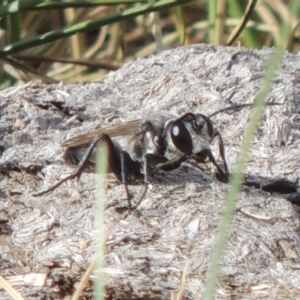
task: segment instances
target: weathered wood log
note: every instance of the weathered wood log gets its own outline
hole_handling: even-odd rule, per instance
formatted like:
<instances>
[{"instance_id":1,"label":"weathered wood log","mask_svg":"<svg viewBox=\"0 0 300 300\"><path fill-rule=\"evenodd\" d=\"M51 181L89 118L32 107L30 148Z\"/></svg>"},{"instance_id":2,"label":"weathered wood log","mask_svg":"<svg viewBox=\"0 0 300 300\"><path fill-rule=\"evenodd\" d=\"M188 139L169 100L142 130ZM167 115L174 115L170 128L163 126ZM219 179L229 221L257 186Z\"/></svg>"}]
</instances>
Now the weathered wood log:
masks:
<instances>
[{"instance_id":1,"label":"weathered wood log","mask_svg":"<svg viewBox=\"0 0 300 300\"><path fill-rule=\"evenodd\" d=\"M1 92L0 141L1 152L0 165L0 273L28 299L61 299L72 293L92 258L97 230L94 225L97 175L84 173L79 181L68 181L51 193L36 198L32 194L48 187L72 171L63 162L61 144L66 138L95 129L146 116L154 111L169 111L181 114L188 112L199 112L209 115L223 108L252 102L262 85L265 72L270 62L271 49L253 51L237 48L195 45L167 51L155 56L124 65L120 70L110 73L102 83L45 85L40 82L31 82L23 86L13 87ZM300 105L299 56L285 53L267 102L281 103L266 108L259 132L254 143L246 172L248 186L244 185L239 197L225 255L222 263L215 299L295 299L300 297L299 216L296 207L291 202L300 203L298 194L300 129L299 119ZM116 208L127 204L124 186L109 174L106 193L107 208L105 213L106 229L113 228L105 247L105 281L110 299L169 299L172 292L178 291L185 265L189 262L186 280L185 299L201 299L208 263L216 235L216 230L228 185L211 178L193 165L186 163L175 171L158 173L151 180L151 186L139 208L141 215L116 212ZM221 112L212 118L224 139L229 167L233 169L251 108ZM142 192L143 186L130 186L130 191L136 196ZM0 299L8 299L7 293L0 289ZM85 290L85 298L91 298L91 287ZM213 147L216 154L217 143Z\"/></svg>"}]
</instances>

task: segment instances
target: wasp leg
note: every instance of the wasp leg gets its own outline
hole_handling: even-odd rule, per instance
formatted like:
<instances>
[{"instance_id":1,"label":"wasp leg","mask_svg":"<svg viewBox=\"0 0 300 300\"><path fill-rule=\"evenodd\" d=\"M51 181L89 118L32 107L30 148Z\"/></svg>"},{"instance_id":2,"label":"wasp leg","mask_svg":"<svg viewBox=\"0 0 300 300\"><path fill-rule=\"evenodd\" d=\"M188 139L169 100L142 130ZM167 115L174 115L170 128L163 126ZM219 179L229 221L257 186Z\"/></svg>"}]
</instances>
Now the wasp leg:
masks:
<instances>
[{"instance_id":1,"label":"wasp leg","mask_svg":"<svg viewBox=\"0 0 300 300\"><path fill-rule=\"evenodd\" d=\"M128 187L128 183L133 182L137 179L139 179L143 177L140 171L141 169L141 164L137 161L133 161L128 152L124 151L117 146L116 148L108 136L109 140L107 140L109 149L108 154L108 165L111 172L114 173L117 178L124 184L127 197L128 201L129 209L133 209L136 207L132 207L131 202L132 197L129 191Z\"/></svg>"},{"instance_id":2,"label":"wasp leg","mask_svg":"<svg viewBox=\"0 0 300 300\"><path fill-rule=\"evenodd\" d=\"M165 158L156 157L155 155L149 154L147 154L144 156L143 165L144 183L145 187L142 195L138 201L137 202L134 208L137 209L137 208L140 204L144 198L147 192L148 188L148 182L149 184L148 178L149 174L152 174L153 170L152 166L157 164L157 163L162 161Z\"/></svg>"},{"instance_id":3,"label":"wasp leg","mask_svg":"<svg viewBox=\"0 0 300 300\"><path fill-rule=\"evenodd\" d=\"M75 158L80 160L75 170L69 175L61 180L51 187L44 191L34 194L34 196L40 196L50 192L56 189L63 183L67 181L75 178L79 179L81 175L85 170L87 166L91 164L89 160L96 146L97 147L103 148L103 146L107 147L107 156L108 160L107 164L110 171L123 183L124 183L130 209L132 208L130 199L131 199L127 184L129 182L142 176L140 172L140 163L132 160L128 153L124 151L116 144L115 144L107 134L102 134L102 135L95 137L89 146L85 151L84 155L79 158Z\"/></svg>"},{"instance_id":4,"label":"wasp leg","mask_svg":"<svg viewBox=\"0 0 300 300\"><path fill-rule=\"evenodd\" d=\"M225 156L225 150L223 142L221 135L217 132L216 135L218 135L219 152L222 159L224 163L224 172L217 163L210 149L205 149L195 155L191 156L198 162L201 163L205 163L205 162L208 157L210 161L214 164L217 169L218 173L216 175L217 179L222 182L228 182L229 178L229 172L227 162Z\"/></svg>"},{"instance_id":5,"label":"wasp leg","mask_svg":"<svg viewBox=\"0 0 300 300\"><path fill-rule=\"evenodd\" d=\"M155 166L154 171L159 169L165 171L171 171L176 169L180 167L181 163L187 160L187 156L185 155L181 155L183 156L178 156L173 159L164 161L165 162L160 163Z\"/></svg>"},{"instance_id":6,"label":"wasp leg","mask_svg":"<svg viewBox=\"0 0 300 300\"><path fill-rule=\"evenodd\" d=\"M210 149L208 150L207 151L208 157L210 161L214 164L217 169L218 173L217 172L216 176L219 181L227 183L229 179L229 174L227 168L226 170L227 166L226 164L225 171L225 172L223 171L217 163Z\"/></svg>"},{"instance_id":7,"label":"wasp leg","mask_svg":"<svg viewBox=\"0 0 300 300\"><path fill-rule=\"evenodd\" d=\"M69 180L76 178L80 178L81 175L95 147L99 141L102 137L103 136L98 136L94 138L92 142L87 149L84 156L83 156L75 170L69 175L64 178L55 184L51 187L45 190L38 193L33 194L33 196L41 196L50 192L54 190L60 186L63 183Z\"/></svg>"},{"instance_id":8,"label":"wasp leg","mask_svg":"<svg viewBox=\"0 0 300 300\"><path fill-rule=\"evenodd\" d=\"M105 134L102 134L96 143L97 148L102 149L106 146L107 154L107 165L110 172L114 173L118 180L124 184L128 202L129 210L133 209L131 202L132 197L129 191L128 187L128 183L135 181L143 176L140 171L142 165L137 161L133 161L129 154L121 148L119 144L113 142L109 135ZM92 151L88 154L91 155Z\"/></svg>"},{"instance_id":9,"label":"wasp leg","mask_svg":"<svg viewBox=\"0 0 300 300\"><path fill-rule=\"evenodd\" d=\"M199 163L204 163L202 164L206 163L206 160L208 156L207 149L205 149L200 152L192 156L192 158L196 160Z\"/></svg>"},{"instance_id":10,"label":"wasp leg","mask_svg":"<svg viewBox=\"0 0 300 300\"><path fill-rule=\"evenodd\" d=\"M223 158L224 166L225 175L227 179L226 183L227 181L228 183L229 177L229 171L228 166L225 155L225 148L223 142L223 140L220 134L218 133L217 132L218 138L219 148L219 152L221 156L222 160Z\"/></svg>"}]
</instances>

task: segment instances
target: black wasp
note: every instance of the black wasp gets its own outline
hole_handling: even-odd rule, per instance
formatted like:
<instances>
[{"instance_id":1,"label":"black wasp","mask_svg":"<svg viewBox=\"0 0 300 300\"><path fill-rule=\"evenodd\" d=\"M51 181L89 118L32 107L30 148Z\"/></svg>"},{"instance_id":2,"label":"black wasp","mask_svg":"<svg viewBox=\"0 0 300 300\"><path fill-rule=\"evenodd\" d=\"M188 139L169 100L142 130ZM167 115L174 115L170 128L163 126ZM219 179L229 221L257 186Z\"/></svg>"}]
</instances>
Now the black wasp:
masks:
<instances>
[{"instance_id":1,"label":"black wasp","mask_svg":"<svg viewBox=\"0 0 300 300\"><path fill-rule=\"evenodd\" d=\"M109 128L99 129L67 140L61 145L67 148L64 155L65 162L72 166L77 166L76 170L69 176L65 178L49 189L35 195L41 195L53 190L63 182L69 179L80 176L83 171L94 171L96 162L95 148L105 145L108 151L108 166L109 172L114 173L118 180L125 184L128 199L130 199L127 185L133 183L142 181L148 183L148 175L152 175L158 170L171 171L179 167L181 163L189 159L193 159L200 163L205 163L209 161L216 167L216 178L223 182L228 182L229 178L229 174L222 137L208 117L202 114L187 113L180 117L170 113L161 112L150 115L144 120L140 119L131 121ZM211 142L218 136L219 146L219 152L223 162L223 169L218 165L210 147ZM117 137L126 137L127 142L123 145L116 141Z\"/></svg>"}]
</instances>

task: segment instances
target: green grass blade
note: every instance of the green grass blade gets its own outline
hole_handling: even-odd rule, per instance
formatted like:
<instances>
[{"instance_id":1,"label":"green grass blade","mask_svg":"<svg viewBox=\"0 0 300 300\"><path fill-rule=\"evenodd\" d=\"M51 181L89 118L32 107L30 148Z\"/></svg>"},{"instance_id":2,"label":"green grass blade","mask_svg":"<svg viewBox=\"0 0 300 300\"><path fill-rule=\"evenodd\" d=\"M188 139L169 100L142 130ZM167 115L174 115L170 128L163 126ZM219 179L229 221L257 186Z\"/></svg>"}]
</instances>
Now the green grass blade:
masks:
<instances>
[{"instance_id":1,"label":"green grass blade","mask_svg":"<svg viewBox=\"0 0 300 300\"><path fill-rule=\"evenodd\" d=\"M22 1L16 0L18 1L11 1L6 5L2 5L0 8L0 17L6 15L13 13L15 13L31 8L40 3L45 2L42 0L30 0Z\"/></svg>"},{"instance_id":2,"label":"green grass blade","mask_svg":"<svg viewBox=\"0 0 300 300\"><path fill-rule=\"evenodd\" d=\"M249 2L245 11L244 14L241 19L241 23L233 30L228 39L226 44L228 45L232 45L238 38L244 30L252 15L254 10L257 3L257 0L249 0Z\"/></svg>"},{"instance_id":3,"label":"green grass blade","mask_svg":"<svg viewBox=\"0 0 300 300\"><path fill-rule=\"evenodd\" d=\"M243 40L245 44L246 47L253 48L258 48L260 47L260 43L258 39L257 38L257 33L254 29L246 28L243 31ZM245 8L242 7L241 1L237 0L229 0L228 5L229 16L236 18L240 18L243 16Z\"/></svg>"},{"instance_id":4,"label":"green grass blade","mask_svg":"<svg viewBox=\"0 0 300 300\"><path fill-rule=\"evenodd\" d=\"M176 8L179 24L178 28L179 34L179 38L180 44L182 47L185 43L186 35L186 27L184 19L183 9L181 5L177 6Z\"/></svg>"},{"instance_id":5,"label":"green grass blade","mask_svg":"<svg viewBox=\"0 0 300 300\"><path fill-rule=\"evenodd\" d=\"M32 10L51 9L58 9L77 8L85 8L104 5L106 6L110 6L124 4L132 4L143 3L147 3L147 0L93 0L95 1L89 0L91 1L81 1L71 2L73 1L67 2L53 2L49 3L47 2L39 4L32 8Z\"/></svg>"},{"instance_id":6,"label":"green grass blade","mask_svg":"<svg viewBox=\"0 0 300 300\"><path fill-rule=\"evenodd\" d=\"M46 43L51 42L79 33L100 28L100 27L117 22L123 21L141 15L171 7L186 3L193 1L194 0L162 0L164 1L159 1L153 4L148 4L140 6L127 9L127 10L98 19L82 22L69 27L54 31L49 32L36 37L14 43L1 48L0 49L0 57L3 57L36 46L42 45Z\"/></svg>"},{"instance_id":7,"label":"green grass blade","mask_svg":"<svg viewBox=\"0 0 300 300\"><path fill-rule=\"evenodd\" d=\"M95 299L104 299L105 292L105 288L104 283L102 272L104 265L105 245L106 241L105 234L105 204L106 200L105 189L105 179L107 172L107 163L108 151L107 146L103 145L99 150L98 148L97 161L97 174L99 174L99 179L97 180L98 186L97 193L96 208L95 223L95 227L97 230L97 265L96 267L97 271L97 275L101 278L95 281L94 290Z\"/></svg>"},{"instance_id":8,"label":"green grass blade","mask_svg":"<svg viewBox=\"0 0 300 300\"><path fill-rule=\"evenodd\" d=\"M263 86L255 99L256 104L253 111L250 121L246 130L240 153L237 160L237 164L232 177L226 199L222 217L219 224L217 241L211 259L203 299L208 300L214 298L215 283L216 284L221 262L221 259L227 242L231 221L233 217L236 199L239 192L241 183L244 177L243 172L245 170L250 149L255 134L260 123L261 116L262 116L268 95L272 87L272 82L281 61L281 57L284 50L282 45L287 44L289 38L292 30L286 22L282 29L282 36L285 41L276 47L269 67L266 73ZM298 0L294 0L291 6L291 10L296 16L300 7L300 3Z\"/></svg>"},{"instance_id":9,"label":"green grass blade","mask_svg":"<svg viewBox=\"0 0 300 300\"><path fill-rule=\"evenodd\" d=\"M111 5L128 4L147 3L147 0L100 0L88 1L66 2L52 2L40 0L22 1L17 0L10 3L6 5L2 5L0 8L0 17L14 13L25 11L34 10L62 9L73 8L85 8L103 5Z\"/></svg>"},{"instance_id":10,"label":"green grass blade","mask_svg":"<svg viewBox=\"0 0 300 300\"><path fill-rule=\"evenodd\" d=\"M10 27L9 25L10 29L9 32L10 36L9 38L10 42L16 42L20 40L21 33L20 18L19 13L13 13L8 16Z\"/></svg>"},{"instance_id":11,"label":"green grass blade","mask_svg":"<svg viewBox=\"0 0 300 300\"><path fill-rule=\"evenodd\" d=\"M211 0L209 1L208 2L208 10L209 28L209 43L212 44L215 42L215 38L216 32L215 34L216 28L217 9L217 0Z\"/></svg>"}]
</instances>

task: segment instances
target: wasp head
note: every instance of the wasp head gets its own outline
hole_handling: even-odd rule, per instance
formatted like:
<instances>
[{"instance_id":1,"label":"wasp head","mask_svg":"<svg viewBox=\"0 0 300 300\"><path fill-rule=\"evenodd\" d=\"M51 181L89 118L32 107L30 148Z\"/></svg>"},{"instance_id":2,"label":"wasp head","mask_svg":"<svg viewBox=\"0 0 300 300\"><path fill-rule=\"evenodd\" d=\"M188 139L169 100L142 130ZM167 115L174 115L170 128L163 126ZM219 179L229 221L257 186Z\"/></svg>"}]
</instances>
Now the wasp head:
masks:
<instances>
[{"instance_id":1,"label":"wasp head","mask_svg":"<svg viewBox=\"0 0 300 300\"><path fill-rule=\"evenodd\" d=\"M201 114L197 114L187 113L181 117L166 124L165 131L165 138L168 145L173 144L173 150L176 149L188 156L196 154L204 150L209 149L210 143L213 139L215 135L214 128L212 123L209 118Z\"/></svg>"}]
</instances>

